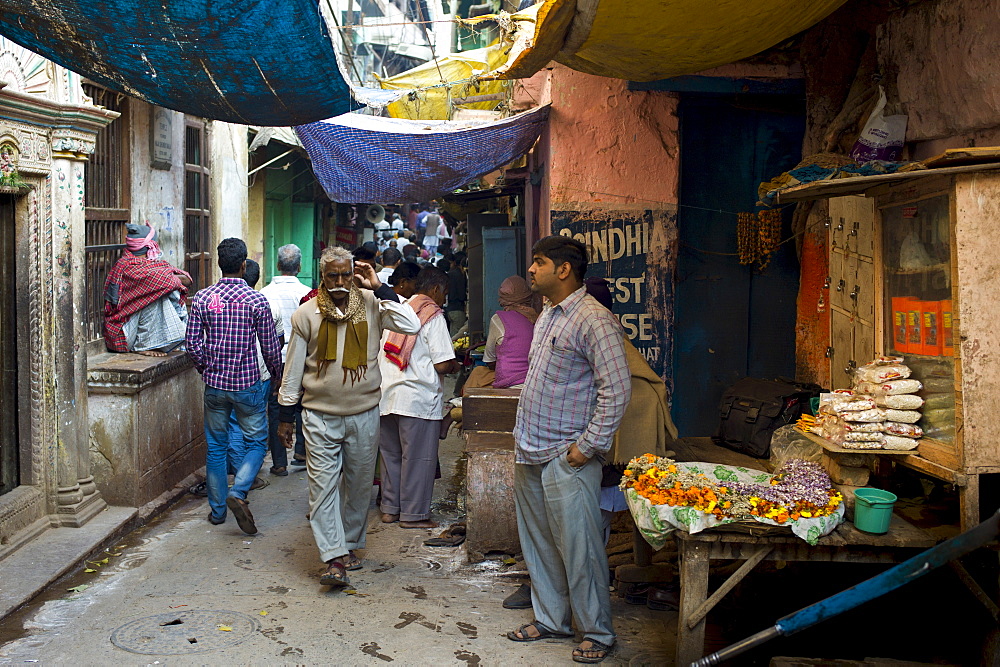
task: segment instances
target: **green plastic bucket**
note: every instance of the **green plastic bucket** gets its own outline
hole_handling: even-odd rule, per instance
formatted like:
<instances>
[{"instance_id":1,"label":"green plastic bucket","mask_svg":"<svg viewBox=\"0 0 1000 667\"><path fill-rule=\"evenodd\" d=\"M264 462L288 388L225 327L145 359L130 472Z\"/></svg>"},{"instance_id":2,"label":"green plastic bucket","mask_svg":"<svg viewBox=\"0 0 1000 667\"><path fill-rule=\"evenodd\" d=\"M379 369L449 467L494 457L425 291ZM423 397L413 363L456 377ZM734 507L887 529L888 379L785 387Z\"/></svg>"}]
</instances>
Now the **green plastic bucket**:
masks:
<instances>
[{"instance_id":1,"label":"green plastic bucket","mask_svg":"<svg viewBox=\"0 0 1000 667\"><path fill-rule=\"evenodd\" d=\"M897 496L888 491L872 488L860 488L855 491L854 525L857 529L867 533L876 534L884 534L888 532L893 509Z\"/></svg>"}]
</instances>

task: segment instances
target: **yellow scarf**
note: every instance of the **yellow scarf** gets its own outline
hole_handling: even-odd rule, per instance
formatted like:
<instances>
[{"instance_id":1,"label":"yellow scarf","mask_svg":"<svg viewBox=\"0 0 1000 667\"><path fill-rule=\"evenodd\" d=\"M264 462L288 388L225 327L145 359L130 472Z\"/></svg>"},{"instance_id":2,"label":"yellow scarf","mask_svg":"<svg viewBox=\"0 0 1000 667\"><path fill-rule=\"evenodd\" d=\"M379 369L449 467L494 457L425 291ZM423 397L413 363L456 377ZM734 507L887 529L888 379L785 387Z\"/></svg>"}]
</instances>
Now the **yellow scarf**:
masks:
<instances>
[{"instance_id":1,"label":"yellow scarf","mask_svg":"<svg viewBox=\"0 0 1000 667\"><path fill-rule=\"evenodd\" d=\"M339 324L347 324L343 355L341 363L344 373L343 382L346 383L349 373L352 385L366 376L368 359L368 325L364 300L358 287L351 285L347 306L343 314L339 313L327 289L321 286L317 294L317 301L323 320L320 327L317 342L317 356L319 373L324 373L329 362L337 361L338 337Z\"/></svg>"}]
</instances>

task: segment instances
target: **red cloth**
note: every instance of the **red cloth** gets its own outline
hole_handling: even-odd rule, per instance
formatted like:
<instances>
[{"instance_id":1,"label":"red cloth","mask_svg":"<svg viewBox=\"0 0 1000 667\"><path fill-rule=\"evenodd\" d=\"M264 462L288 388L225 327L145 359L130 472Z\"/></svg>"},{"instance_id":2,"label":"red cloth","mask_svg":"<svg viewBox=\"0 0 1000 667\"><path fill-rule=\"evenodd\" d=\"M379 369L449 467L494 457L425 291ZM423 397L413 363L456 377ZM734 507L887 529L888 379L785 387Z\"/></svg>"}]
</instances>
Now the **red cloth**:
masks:
<instances>
[{"instance_id":1,"label":"red cloth","mask_svg":"<svg viewBox=\"0 0 1000 667\"><path fill-rule=\"evenodd\" d=\"M104 336L107 348L112 351L128 352L127 343L123 330L124 323L145 307L176 290L181 291L181 304L188 290L181 282L176 269L164 260L152 260L126 252L114 265L106 281L104 293ZM179 272L185 276L190 277L186 272Z\"/></svg>"},{"instance_id":2,"label":"red cloth","mask_svg":"<svg viewBox=\"0 0 1000 667\"><path fill-rule=\"evenodd\" d=\"M142 238L126 238L126 249L134 253L145 248L147 251L144 256L148 259L153 260L159 259L162 255L162 251L155 240L156 230L149 225L149 231L146 237Z\"/></svg>"},{"instance_id":3,"label":"red cloth","mask_svg":"<svg viewBox=\"0 0 1000 667\"><path fill-rule=\"evenodd\" d=\"M301 298L299 304L302 305L311 299L317 296L318 292L318 288L314 288ZM286 338L290 337L290 332L286 332Z\"/></svg>"},{"instance_id":4,"label":"red cloth","mask_svg":"<svg viewBox=\"0 0 1000 667\"><path fill-rule=\"evenodd\" d=\"M405 335L394 332L390 332L383 349L388 360L403 370L407 368L416 340L416 335ZM431 297L421 294L416 294L407 303L415 312L422 326L435 316L443 311Z\"/></svg>"}]
</instances>

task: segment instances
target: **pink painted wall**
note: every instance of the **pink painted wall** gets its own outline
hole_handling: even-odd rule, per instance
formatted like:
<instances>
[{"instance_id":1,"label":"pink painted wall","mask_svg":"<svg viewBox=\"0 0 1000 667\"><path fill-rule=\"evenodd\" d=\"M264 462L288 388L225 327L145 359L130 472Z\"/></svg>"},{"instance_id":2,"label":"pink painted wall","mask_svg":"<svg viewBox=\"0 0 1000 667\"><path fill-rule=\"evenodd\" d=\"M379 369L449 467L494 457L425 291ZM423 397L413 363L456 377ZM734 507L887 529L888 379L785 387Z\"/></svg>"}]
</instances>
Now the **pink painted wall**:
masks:
<instances>
[{"instance_id":1,"label":"pink painted wall","mask_svg":"<svg viewBox=\"0 0 1000 667\"><path fill-rule=\"evenodd\" d=\"M679 134L676 97L670 93L627 90L627 81L594 76L554 64L533 77L519 82L515 94L515 108L525 108L551 102L552 108L548 130L530 156L529 169L539 169L543 179L538 205L540 233L548 232L548 210L579 210L589 208L674 210L678 200L679 154Z\"/></svg>"},{"instance_id":2,"label":"pink painted wall","mask_svg":"<svg viewBox=\"0 0 1000 667\"><path fill-rule=\"evenodd\" d=\"M559 209L570 203L588 203L613 208L662 209L675 207L678 201L679 145L676 97L669 93L626 90L628 82L581 73L560 65L552 68L549 94L553 107L550 125L550 150L549 191L553 209Z\"/></svg>"}]
</instances>

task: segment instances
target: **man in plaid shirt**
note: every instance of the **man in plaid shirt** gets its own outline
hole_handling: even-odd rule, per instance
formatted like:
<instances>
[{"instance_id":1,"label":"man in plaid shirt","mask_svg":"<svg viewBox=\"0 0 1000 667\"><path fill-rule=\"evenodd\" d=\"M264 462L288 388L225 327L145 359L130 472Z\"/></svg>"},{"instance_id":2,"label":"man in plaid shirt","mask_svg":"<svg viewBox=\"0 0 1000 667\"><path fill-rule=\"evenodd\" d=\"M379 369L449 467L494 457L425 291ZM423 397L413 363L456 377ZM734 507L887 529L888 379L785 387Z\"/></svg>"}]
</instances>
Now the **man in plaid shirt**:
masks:
<instances>
[{"instance_id":1,"label":"man in plaid shirt","mask_svg":"<svg viewBox=\"0 0 1000 667\"><path fill-rule=\"evenodd\" d=\"M583 280L587 266L587 248L581 243L566 236L550 236L536 243L529 271L532 289L550 301L536 322L529 357L529 369L520 398L514 433L516 446L514 490L520 541L531 580L535 620L506 635L518 643L573 636L572 618L584 637L571 656L575 662L601 663L616 641L611 621L608 571L599 501L603 454L609 450L631 396L631 377L625 354L623 330L616 317L583 289Z\"/></svg>"},{"instance_id":2,"label":"man in plaid shirt","mask_svg":"<svg viewBox=\"0 0 1000 667\"><path fill-rule=\"evenodd\" d=\"M248 250L243 240L227 237L217 248L219 266L224 277L215 285L201 290L195 295L187 324L186 339L187 350L206 384L204 400L204 423L207 446L206 480L210 510L208 519L213 525L225 522L227 507L232 510L241 529L250 535L257 531L246 497L266 454L268 433L267 412L268 383L262 381L257 356L258 339L267 370L276 383L281 376L281 345L277 335L269 303L263 295L249 287L243 278ZM229 419L234 410L245 440L246 454L237 469L232 488L227 491L227 460Z\"/></svg>"}]
</instances>

